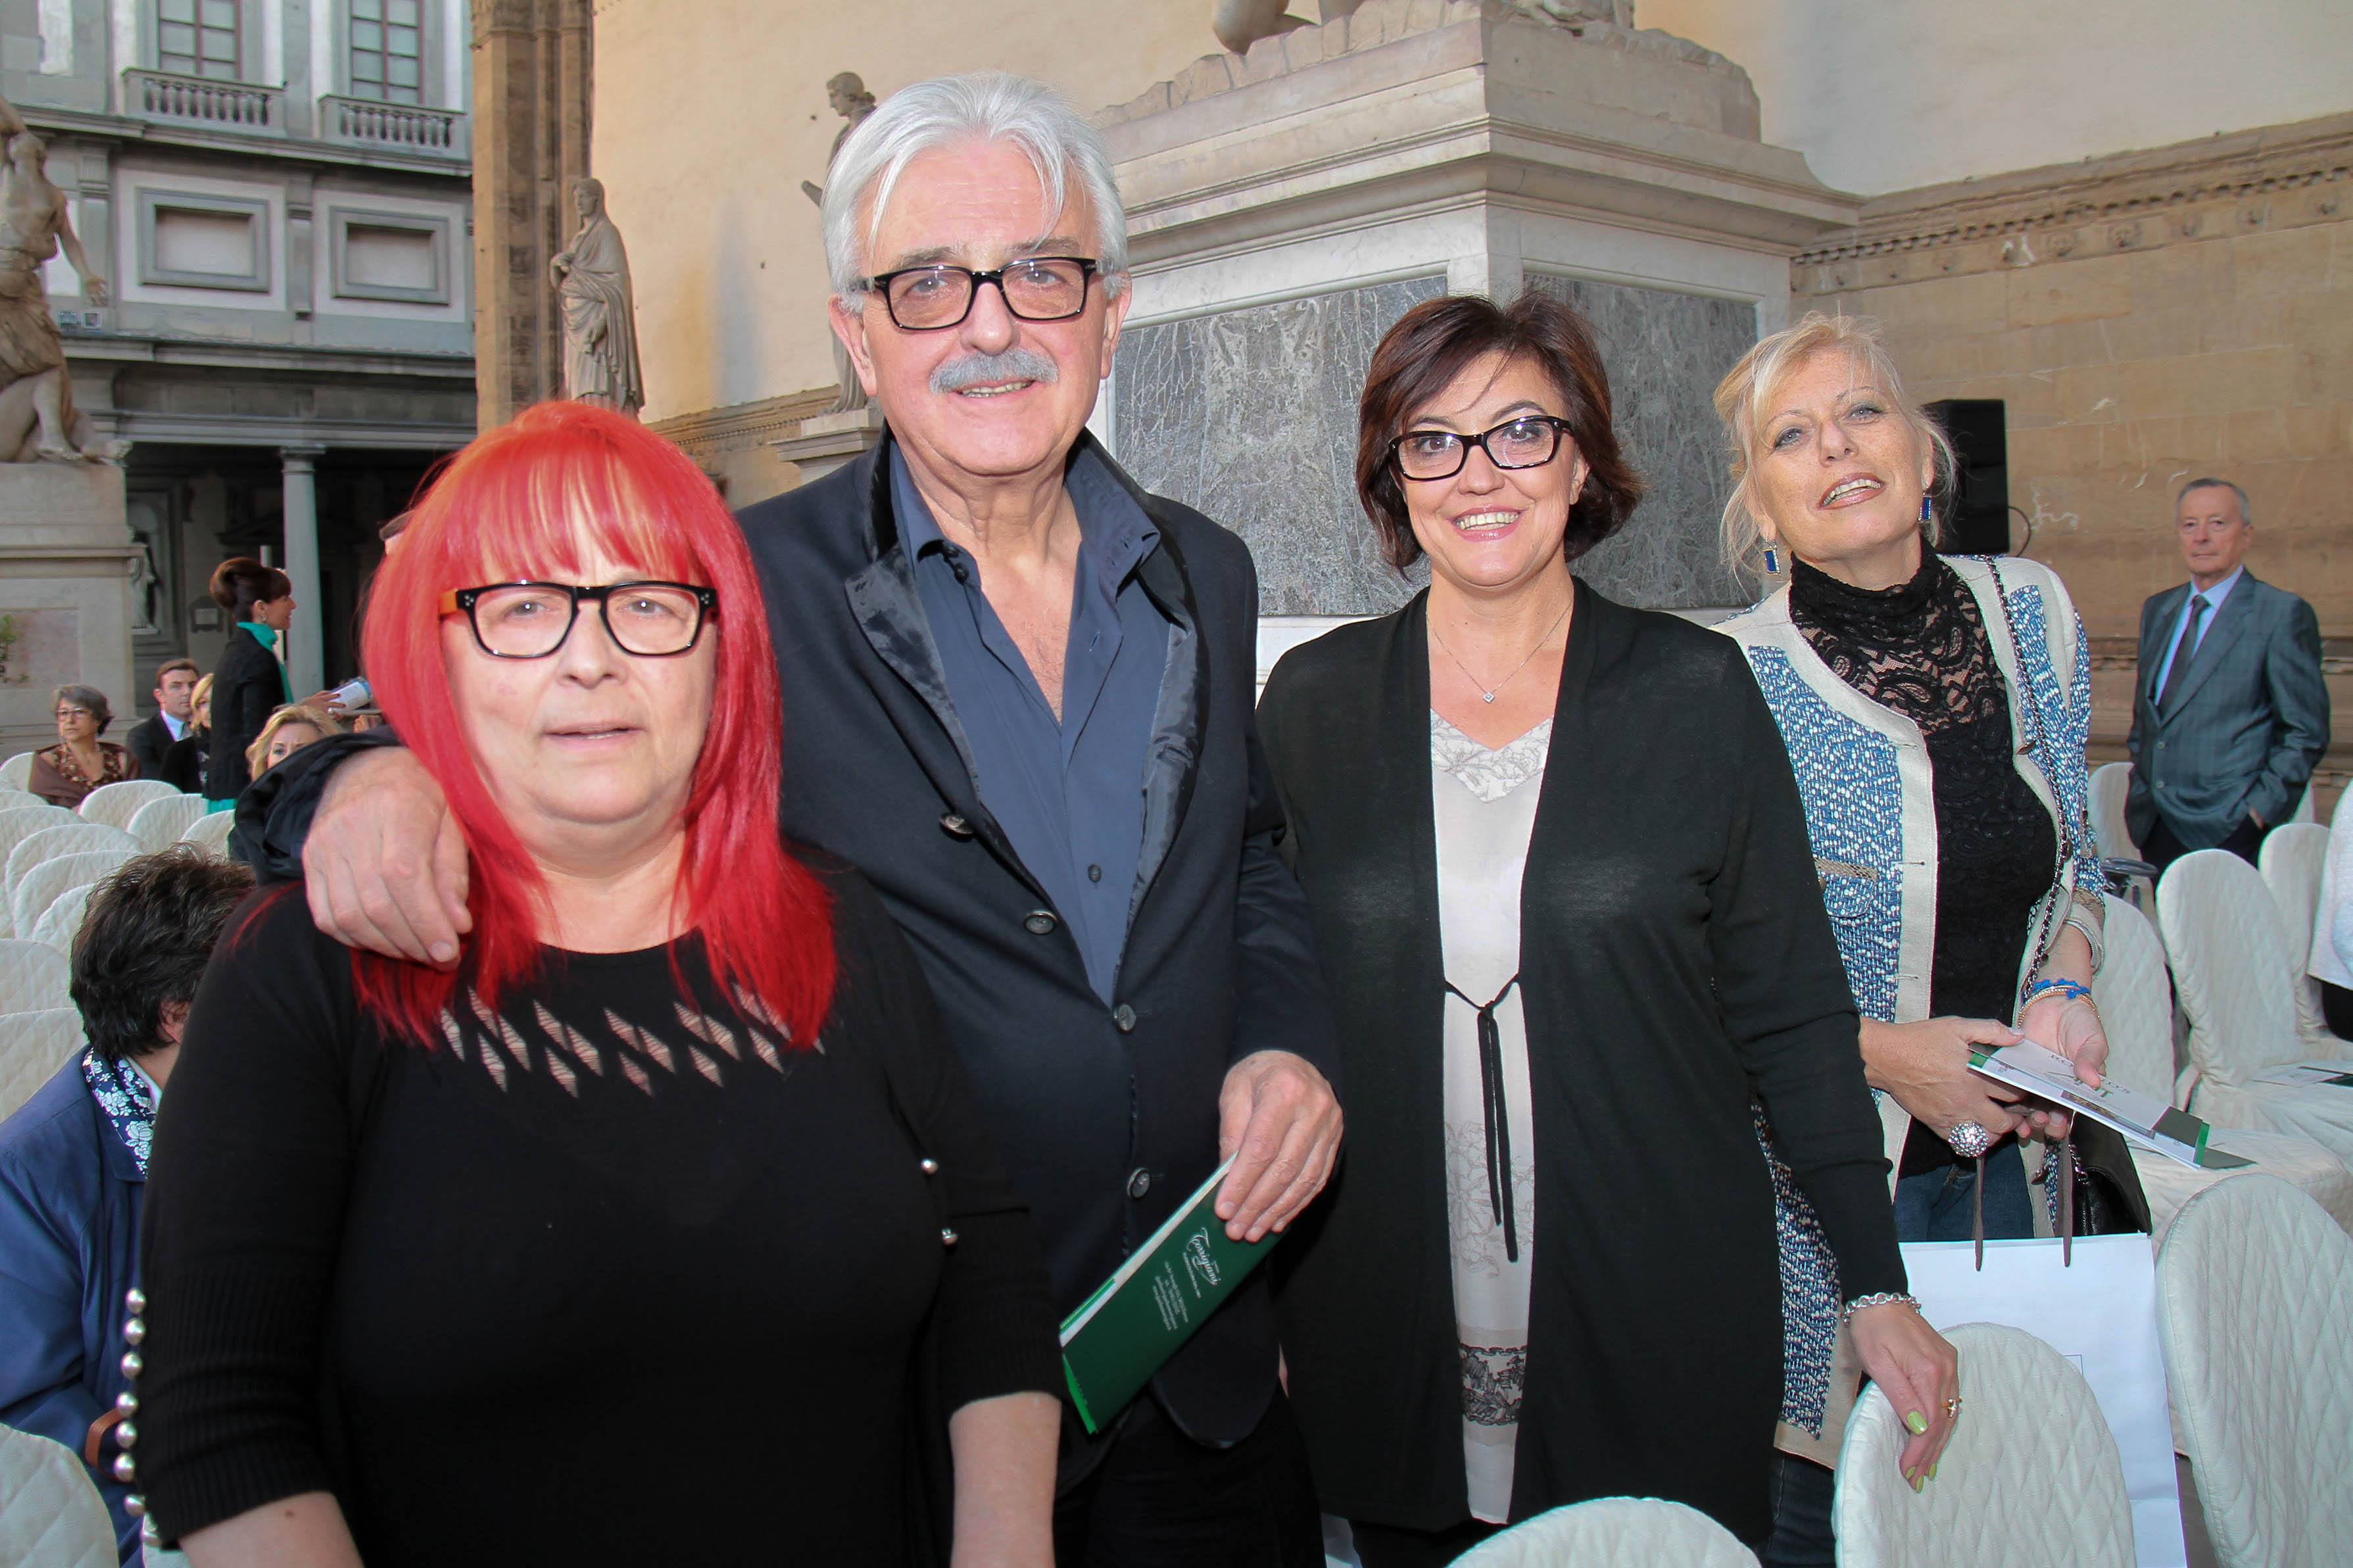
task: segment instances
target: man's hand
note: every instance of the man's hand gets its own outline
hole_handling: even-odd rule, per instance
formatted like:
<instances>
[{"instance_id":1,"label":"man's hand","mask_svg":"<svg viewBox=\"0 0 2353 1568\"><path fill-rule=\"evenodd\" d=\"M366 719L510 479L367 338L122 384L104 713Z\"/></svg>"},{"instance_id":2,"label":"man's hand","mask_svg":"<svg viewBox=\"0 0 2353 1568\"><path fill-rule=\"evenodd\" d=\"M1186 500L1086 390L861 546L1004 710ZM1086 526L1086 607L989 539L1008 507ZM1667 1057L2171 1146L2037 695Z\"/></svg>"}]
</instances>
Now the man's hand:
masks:
<instances>
[{"instance_id":1,"label":"man's hand","mask_svg":"<svg viewBox=\"0 0 2353 1568\"><path fill-rule=\"evenodd\" d=\"M471 929L467 902L469 866L463 837L438 784L406 749L372 749L345 762L332 773L302 853L309 905L317 928L346 944L447 970L458 963L460 936Z\"/></svg>"},{"instance_id":2,"label":"man's hand","mask_svg":"<svg viewBox=\"0 0 2353 1568\"><path fill-rule=\"evenodd\" d=\"M1214 1206L1232 1240L1257 1242L1271 1231L1281 1233L1321 1190L1331 1172L1343 1132L1342 1113L1328 1081L1311 1063L1291 1052L1266 1049L1248 1056L1229 1068L1220 1093L1219 1158L1235 1157Z\"/></svg>"}]
</instances>

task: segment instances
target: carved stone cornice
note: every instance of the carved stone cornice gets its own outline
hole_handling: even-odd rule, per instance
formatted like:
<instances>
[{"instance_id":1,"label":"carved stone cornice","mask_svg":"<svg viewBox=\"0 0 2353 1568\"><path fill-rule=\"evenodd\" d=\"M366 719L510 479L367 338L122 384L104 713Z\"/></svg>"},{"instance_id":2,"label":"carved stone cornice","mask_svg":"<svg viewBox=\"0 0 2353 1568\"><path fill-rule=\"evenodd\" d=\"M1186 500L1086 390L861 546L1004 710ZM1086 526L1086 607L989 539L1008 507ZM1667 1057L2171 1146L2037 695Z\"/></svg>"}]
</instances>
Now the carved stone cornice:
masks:
<instances>
[{"instance_id":1,"label":"carved stone cornice","mask_svg":"<svg viewBox=\"0 0 2353 1568\"><path fill-rule=\"evenodd\" d=\"M761 400L681 415L649 423L648 426L698 458L715 451L740 449L795 435L802 420L828 411L837 395L837 388L827 385Z\"/></svg>"},{"instance_id":2,"label":"carved stone cornice","mask_svg":"<svg viewBox=\"0 0 2353 1568\"><path fill-rule=\"evenodd\" d=\"M1792 291L1803 297L1939 276L2000 270L2098 254L2153 249L2185 241L2345 220L2353 189L2353 114L2346 114L1894 194L1866 201L1854 226L1796 255L1792 261Z\"/></svg>"}]
</instances>

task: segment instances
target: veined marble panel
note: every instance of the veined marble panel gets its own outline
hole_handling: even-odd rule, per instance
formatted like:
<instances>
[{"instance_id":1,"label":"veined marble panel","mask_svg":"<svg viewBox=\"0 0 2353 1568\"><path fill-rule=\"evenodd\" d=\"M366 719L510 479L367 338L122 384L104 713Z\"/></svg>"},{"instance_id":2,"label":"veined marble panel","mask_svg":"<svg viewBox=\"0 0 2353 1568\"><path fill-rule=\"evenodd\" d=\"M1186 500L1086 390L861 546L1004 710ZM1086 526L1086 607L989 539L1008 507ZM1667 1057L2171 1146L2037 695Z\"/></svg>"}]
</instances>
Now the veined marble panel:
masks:
<instances>
[{"instance_id":1,"label":"veined marble panel","mask_svg":"<svg viewBox=\"0 0 2353 1568\"><path fill-rule=\"evenodd\" d=\"M1416 590L1385 563L1354 492L1356 406L1373 348L1406 309L1444 292L1444 278L1432 276L1138 327L1123 333L1113 384L1113 429L1118 459L1145 489L1177 499L1241 534L1257 562L1261 613L1272 616L1352 616L1387 613Z\"/></svg>"},{"instance_id":2,"label":"veined marble panel","mask_svg":"<svg viewBox=\"0 0 2353 1568\"><path fill-rule=\"evenodd\" d=\"M1530 272L1526 283L1566 300L1590 321L1609 375L1620 448L1647 481L1648 493L1625 528L1576 563L1577 573L1609 597L1642 607L1684 609L1745 603L1748 597L1720 561L1720 514L1730 491L1728 452L1711 403L1714 387L1757 338L1756 309L1749 302Z\"/></svg>"}]
</instances>

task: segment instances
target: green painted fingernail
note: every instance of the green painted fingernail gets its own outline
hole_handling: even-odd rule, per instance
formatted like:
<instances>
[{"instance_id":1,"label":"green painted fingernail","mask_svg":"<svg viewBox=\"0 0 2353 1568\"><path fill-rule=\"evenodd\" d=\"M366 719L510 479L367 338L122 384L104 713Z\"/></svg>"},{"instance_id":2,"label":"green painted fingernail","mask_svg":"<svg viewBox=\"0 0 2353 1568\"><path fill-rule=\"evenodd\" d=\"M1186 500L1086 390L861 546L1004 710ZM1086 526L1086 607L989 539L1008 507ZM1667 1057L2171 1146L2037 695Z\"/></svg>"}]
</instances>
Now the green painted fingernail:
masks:
<instances>
[{"instance_id":1,"label":"green painted fingernail","mask_svg":"<svg viewBox=\"0 0 2353 1568\"><path fill-rule=\"evenodd\" d=\"M1927 1421L1921 1413L1915 1411L1905 1414L1905 1420L1906 1426L1915 1435L1925 1434L1927 1429Z\"/></svg>"},{"instance_id":2,"label":"green painted fingernail","mask_svg":"<svg viewBox=\"0 0 2353 1568\"><path fill-rule=\"evenodd\" d=\"M1932 1462L1927 1468L1926 1475L1929 1479L1935 1479L1940 1460L1936 1462Z\"/></svg>"},{"instance_id":3,"label":"green painted fingernail","mask_svg":"<svg viewBox=\"0 0 2353 1568\"><path fill-rule=\"evenodd\" d=\"M1921 1492L1925 1480L1925 1476L1915 1475L1911 1482L1912 1488L1916 1493Z\"/></svg>"}]
</instances>

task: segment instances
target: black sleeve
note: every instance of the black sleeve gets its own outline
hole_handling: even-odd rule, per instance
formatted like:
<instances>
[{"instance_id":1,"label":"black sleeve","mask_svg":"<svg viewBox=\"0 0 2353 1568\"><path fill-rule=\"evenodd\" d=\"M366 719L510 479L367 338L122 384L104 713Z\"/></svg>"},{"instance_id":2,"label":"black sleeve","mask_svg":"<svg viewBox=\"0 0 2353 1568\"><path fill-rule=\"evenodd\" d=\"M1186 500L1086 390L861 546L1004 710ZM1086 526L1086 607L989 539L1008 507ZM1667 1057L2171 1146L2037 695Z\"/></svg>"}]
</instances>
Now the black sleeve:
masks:
<instances>
[{"instance_id":1,"label":"black sleeve","mask_svg":"<svg viewBox=\"0 0 2353 1568\"><path fill-rule=\"evenodd\" d=\"M353 1143L349 1066L354 1023L345 954L314 931L299 889L258 893L231 925L201 984L158 1121L143 1214L142 1282L147 1297L136 1477L166 1542L272 1501L332 1485L317 1425L322 1325L343 1226Z\"/></svg>"},{"instance_id":2,"label":"black sleeve","mask_svg":"<svg viewBox=\"0 0 2353 1568\"><path fill-rule=\"evenodd\" d=\"M1859 1045L1859 1016L1823 902L1799 794L1779 731L1743 658L1725 680L1733 801L1731 835L1711 910L1711 941L1720 1014L1766 1110L1778 1146L1819 1216L1837 1261L1843 1299L1905 1289L1905 1275L1894 1232L1882 1127L1867 1086Z\"/></svg>"},{"instance_id":3,"label":"black sleeve","mask_svg":"<svg viewBox=\"0 0 2353 1568\"><path fill-rule=\"evenodd\" d=\"M166 733L159 721L151 719L132 727L125 736L125 745L140 764L137 776L149 779L161 779L164 773L162 748L166 743L163 738Z\"/></svg>"},{"instance_id":4,"label":"black sleeve","mask_svg":"<svg viewBox=\"0 0 2353 1568\"><path fill-rule=\"evenodd\" d=\"M332 769L363 749L400 743L386 726L358 734L328 736L297 752L249 784L240 795L236 806L237 828L246 858L263 885L301 878L302 847Z\"/></svg>"},{"instance_id":5,"label":"black sleeve","mask_svg":"<svg viewBox=\"0 0 2353 1568\"><path fill-rule=\"evenodd\" d=\"M835 922L844 984L871 988L860 1011L874 1018L873 1040L894 1099L923 1152L939 1164L932 1179L944 1186L946 1224L955 1231L937 1305L941 1404L947 1414L980 1399L1029 1390L1060 1396L1064 1384L1049 1277L1026 1204L1004 1169L955 1047L944 1034L930 987L898 930L869 885L853 872L826 877L836 901Z\"/></svg>"}]
</instances>

